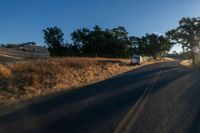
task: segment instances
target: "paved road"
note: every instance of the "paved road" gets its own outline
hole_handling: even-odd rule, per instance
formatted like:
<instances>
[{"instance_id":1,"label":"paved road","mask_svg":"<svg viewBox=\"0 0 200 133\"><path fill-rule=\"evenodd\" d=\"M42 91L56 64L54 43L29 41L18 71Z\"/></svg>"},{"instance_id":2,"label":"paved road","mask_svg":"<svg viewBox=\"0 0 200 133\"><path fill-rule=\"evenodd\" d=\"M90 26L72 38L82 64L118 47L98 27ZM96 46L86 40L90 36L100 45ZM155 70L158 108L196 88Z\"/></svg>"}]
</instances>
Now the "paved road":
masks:
<instances>
[{"instance_id":1,"label":"paved road","mask_svg":"<svg viewBox=\"0 0 200 133\"><path fill-rule=\"evenodd\" d=\"M173 62L169 62L161 63L145 66L108 80L94 84L78 90L70 92L52 100L28 107L27 108L0 118L0 133L4 133L14 132L18 133L27 132L36 132L41 133L45 132L50 133L63 133L61 132L70 133L132 133L200 133L200 72L190 70L180 65L178 61Z\"/></svg>"}]
</instances>

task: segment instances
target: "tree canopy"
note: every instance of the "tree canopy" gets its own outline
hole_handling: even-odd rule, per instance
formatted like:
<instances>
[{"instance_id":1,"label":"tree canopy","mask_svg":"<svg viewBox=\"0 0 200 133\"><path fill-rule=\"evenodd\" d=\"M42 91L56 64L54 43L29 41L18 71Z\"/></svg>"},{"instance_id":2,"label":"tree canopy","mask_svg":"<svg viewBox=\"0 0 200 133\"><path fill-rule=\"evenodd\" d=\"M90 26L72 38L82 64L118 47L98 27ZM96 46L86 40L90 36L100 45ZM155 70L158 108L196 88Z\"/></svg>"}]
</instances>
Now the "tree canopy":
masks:
<instances>
[{"instance_id":1,"label":"tree canopy","mask_svg":"<svg viewBox=\"0 0 200 133\"><path fill-rule=\"evenodd\" d=\"M78 29L71 33L72 44L64 44L63 41L63 34L62 30L56 27L48 28L44 31L45 37L45 41L49 47L50 52L52 56L58 54L72 56L78 56L101 57L130 57L134 54L139 54L148 56L152 56L155 58L159 56L164 52L169 50L172 46L172 43L165 36L161 36L154 34L145 34L147 35L142 37L130 36L128 35L128 31L123 26L119 26L111 29L102 29L100 26L96 25L91 29L85 28Z\"/></svg>"},{"instance_id":2,"label":"tree canopy","mask_svg":"<svg viewBox=\"0 0 200 133\"><path fill-rule=\"evenodd\" d=\"M120 26L116 28L111 29L107 29L103 30L97 25L95 26L94 26L92 30L90 30L86 28L78 29L71 34L74 44L82 48L82 50L81 48L83 54L89 56L97 56L116 57L125 57L126 55L126 46L128 43L128 33L125 28Z\"/></svg>"},{"instance_id":3,"label":"tree canopy","mask_svg":"<svg viewBox=\"0 0 200 133\"><path fill-rule=\"evenodd\" d=\"M162 36L157 35L153 33L154 34L146 34L146 36L141 37L138 42L139 46L138 51L139 49L140 54L143 54L147 56L152 56L154 58L159 57L162 53L170 50L173 45L167 38L161 35Z\"/></svg>"},{"instance_id":4,"label":"tree canopy","mask_svg":"<svg viewBox=\"0 0 200 133\"><path fill-rule=\"evenodd\" d=\"M199 46L200 38L200 18L194 18L184 17L186 18L182 18L179 22L179 26L178 27L167 32L167 36L176 43L182 44L182 47L186 50L190 50L195 46Z\"/></svg>"},{"instance_id":5,"label":"tree canopy","mask_svg":"<svg viewBox=\"0 0 200 133\"><path fill-rule=\"evenodd\" d=\"M64 39L63 38L64 34L60 28L56 27L49 27L43 30L44 34L45 43L48 45L48 48L51 56L54 56L65 55Z\"/></svg>"},{"instance_id":6,"label":"tree canopy","mask_svg":"<svg viewBox=\"0 0 200 133\"><path fill-rule=\"evenodd\" d=\"M191 51L191 56L193 60L193 65L195 68L195 55L192 51L193 47L200 47L199 45L200 41L200 19L199 17L195 18L184 17L179 21L179 25L178 27L167 32L167 36L175 43L181 44L184 50L185 49L187 51Z\"/></svg>"}]
</instances>

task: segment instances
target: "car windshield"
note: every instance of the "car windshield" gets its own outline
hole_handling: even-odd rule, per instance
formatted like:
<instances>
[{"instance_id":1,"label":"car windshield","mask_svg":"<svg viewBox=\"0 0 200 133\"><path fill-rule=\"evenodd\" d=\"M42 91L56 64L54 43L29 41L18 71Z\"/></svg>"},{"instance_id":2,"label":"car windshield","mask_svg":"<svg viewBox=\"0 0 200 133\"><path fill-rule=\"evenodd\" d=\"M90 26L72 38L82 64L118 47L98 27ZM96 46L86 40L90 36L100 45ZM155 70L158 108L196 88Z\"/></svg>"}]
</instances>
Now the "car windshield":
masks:
<instances>
[{"instance_id":1,"label":"car windshield","mask_svg":"<svg viewBox=\"0 0 200 133\"><path fill-rule=\"evenodd\" d=\"M200 133L200 11L200 0L0 0L0 133Z\"/></svg>"}]
</instances>

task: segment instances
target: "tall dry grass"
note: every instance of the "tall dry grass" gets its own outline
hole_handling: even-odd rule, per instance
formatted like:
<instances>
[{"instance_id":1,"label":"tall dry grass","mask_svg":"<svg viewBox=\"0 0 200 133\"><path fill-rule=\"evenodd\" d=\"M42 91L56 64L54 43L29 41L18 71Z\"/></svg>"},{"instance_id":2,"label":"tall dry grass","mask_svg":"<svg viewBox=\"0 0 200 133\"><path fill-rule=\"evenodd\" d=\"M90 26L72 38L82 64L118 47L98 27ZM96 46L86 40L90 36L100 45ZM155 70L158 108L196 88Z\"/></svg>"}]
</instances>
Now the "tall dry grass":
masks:
<instances>
[{"instance_id":1,"label":"tall dry grass","mask_svg":"<svg viewBox=\"0 0 200 133\"><path fill-rule=\"evenodd\" d=\"M23 61L14 63L10 63L6 65L0 65L0 104L3 105L21 100L24 100L51 94L58 92L80 87L86 85L99 81L124 72L134 68L129 65L130 60L120 59L113 59L91 58L73 58L58 58L40 59L32 61Z\"/></svg>"},{"instance_id":2,"label":"tall dry grass","mask_svg":"<svg viewBox=\"0 0 200 133\"><path fill-rule=\"evenodd\" d=\"M0 77L7 77L11 75L11 70L5 66L1 64L0 65Z\"/></svg>"}]
</instances>

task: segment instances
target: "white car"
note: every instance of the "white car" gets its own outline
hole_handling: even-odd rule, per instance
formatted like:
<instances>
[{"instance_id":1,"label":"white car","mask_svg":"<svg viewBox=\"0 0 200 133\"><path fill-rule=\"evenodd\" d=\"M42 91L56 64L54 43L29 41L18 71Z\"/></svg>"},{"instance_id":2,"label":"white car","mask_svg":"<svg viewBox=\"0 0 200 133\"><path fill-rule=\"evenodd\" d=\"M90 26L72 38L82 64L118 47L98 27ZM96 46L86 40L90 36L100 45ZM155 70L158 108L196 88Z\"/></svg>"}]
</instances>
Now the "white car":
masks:
<instances>
[{"instance_id":1,"label":"white car","mask_svg":"<svg viewBox=\"0 0 200 133\"><path fill-rule=\"evenodd\" d=\"M142 56L138 55L133 55L131 60L131 64L135 65L139 64L138 65L142 64L143 61Z\"/></svg>"}]
</instances>

